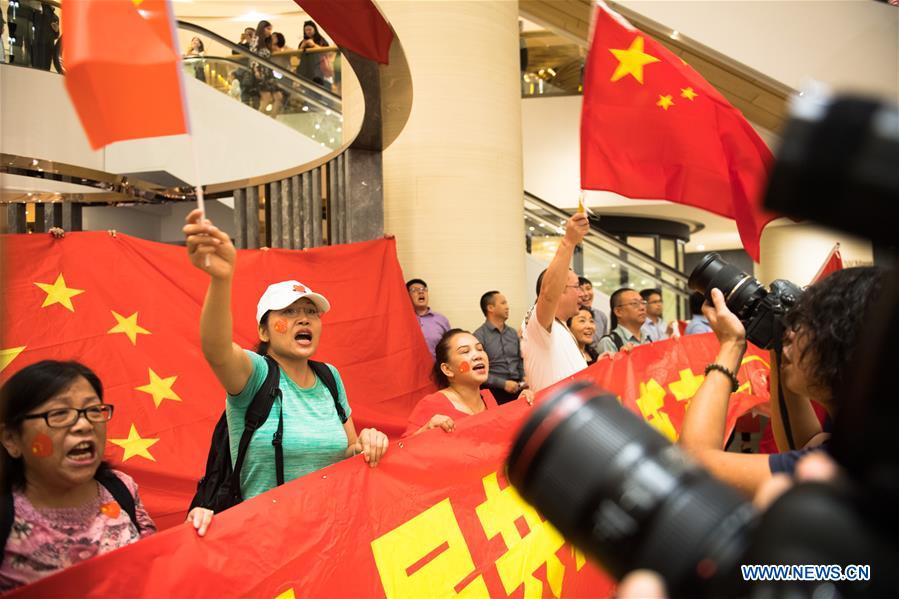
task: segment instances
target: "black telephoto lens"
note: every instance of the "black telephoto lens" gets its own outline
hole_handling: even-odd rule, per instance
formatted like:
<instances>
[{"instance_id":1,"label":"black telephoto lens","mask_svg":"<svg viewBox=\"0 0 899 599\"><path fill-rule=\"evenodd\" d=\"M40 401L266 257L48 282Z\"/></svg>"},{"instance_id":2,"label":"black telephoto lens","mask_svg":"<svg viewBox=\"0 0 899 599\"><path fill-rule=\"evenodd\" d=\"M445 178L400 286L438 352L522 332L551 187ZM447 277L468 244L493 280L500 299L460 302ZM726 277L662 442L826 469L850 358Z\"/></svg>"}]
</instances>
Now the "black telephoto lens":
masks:
<instances>
[{"instance_id":1,"label":"black telephoto lens","mask_svg":"<svg viewBox=\"0 0 899 599\"><path fill-rule=\"evenodd\" d=\"M736 491L713 479L643 420L619 404L615 396L588 383L578 382L560 389L545 400L525 424L514 443L507 462L508 478L525 499L538 508L567 539L595 558L613 577L620 578L633 569L646 568L660 572L672 597L719 597L745 594L736 566L747 546L756 512Z\"/></svg>"},{"instance_id":2,"label":"black telephoto lens","mask_svg":"<svg viewBox=\"0 0 899 599\"><path fill-rule=\"evenodd\" d=\"M706 255L700 263L693 271L688 280L688 287L705 295L707 301L711 304L711 290L717 288L723 293L728 307L744 324L752 316L759 301L766 296L767 292L760 282L738 268L726 262L716 253L711 253Z\"/></svg>"}]
</instances>

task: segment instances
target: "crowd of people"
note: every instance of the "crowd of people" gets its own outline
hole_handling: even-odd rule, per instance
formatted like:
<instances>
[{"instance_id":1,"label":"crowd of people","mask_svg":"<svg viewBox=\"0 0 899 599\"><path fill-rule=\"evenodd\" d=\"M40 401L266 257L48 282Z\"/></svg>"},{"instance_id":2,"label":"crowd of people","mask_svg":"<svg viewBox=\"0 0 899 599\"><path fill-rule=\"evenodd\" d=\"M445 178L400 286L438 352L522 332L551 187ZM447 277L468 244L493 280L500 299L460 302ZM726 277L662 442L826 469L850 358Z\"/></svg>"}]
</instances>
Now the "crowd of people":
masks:
<instances>
[{"instance_id":1,"label":"crowd of people","mask_svg":"<svg viewBox=\"0 0 899 599\"><path fill-rule=\"evenodd\" d=\"M240 347L233 339L231 296L237 253L229 236L194 209L183 228L189 261L209 278L199 323L202 353L227 394L224 399L230 457L238 483L237 502L251 498L289 481L355 455L373 468L390 452L388 436L375 428L355 429L351 406L337 367L313 360L323 331L322 316L332 308L328 299L297 280L274 282L259 298L255 315L259 342L254 349ZM0 528L5 543L0 566L0 592L22 586L78 562L135 542L157 530L141 501L137 485L127 474L110 468L103 460L107 427L115 407L104 402L103 383L89 368L79 363L44 360L19 370L0 388L3 492L7 507ZM574 249L590 229L585 214L570 217L555 256L536 281L537 298L519 331L508 325L510 306L502 292L491 289L479 298L485 320L474 332L452 327L447 318L431 309L426 281L416 277L405 284L427 347L434 360L432 374L437 390L421 398L409 415L404 437L436 430L451 434L460 420L517 400L533 404L534 393L575 373L601 357L678 334L676 324L663 321L660 291L619 288L610 297L610 323L592 305L592 285L569 268ZM720 348L684 418L679 444L721 479L750 494L764 486L774 473L791 473L802 456L827 446L827 429L816 419L811 402L823 404L831 418L836 416L836 393L847 377L845 365L857 346L862 325L885 279L884 271L872 267L841 270L811 287L788 314L781 377L790 414L789 428L800 449L768 455L747 455L723 451L728 398L737 386L737 373L747 346L744 324L730 311L720 291L712 290L710 303L694 302L693 328L706 327L716 335ZM198 504L196 499L186 518L202 537L211 526L215 506ZM274 403L260 422L248 425L261 390L269 379L275 381ZM774 420L776 439L784 438L784 424ZM845 311L846 301L859 309Z\"/></svg>"},{"instance_id":2,"label":"crowd of people","mask_svg":"<svg viewBox=\"0 0 899 599\"><path fill-rule=\"evenodd\" d=\"M273 30L272 23L261 19L255 28L249 27L244 29L237 44L258 57L267 60L284 53L299 51L298 63L292 70L297 75L326 90L336 92L338 84L335 68L336 52L312 50L330 48L330 42L320 33L316 24L311 19L304 22L302 34L298 47L294 48L289 45L285 34ZM278 81L273 69L258 61L251 61L247 68L236 69L229 76L229 94L249 105L276 116L287 100L289 93Z\"/></svg>"}]
</instances>

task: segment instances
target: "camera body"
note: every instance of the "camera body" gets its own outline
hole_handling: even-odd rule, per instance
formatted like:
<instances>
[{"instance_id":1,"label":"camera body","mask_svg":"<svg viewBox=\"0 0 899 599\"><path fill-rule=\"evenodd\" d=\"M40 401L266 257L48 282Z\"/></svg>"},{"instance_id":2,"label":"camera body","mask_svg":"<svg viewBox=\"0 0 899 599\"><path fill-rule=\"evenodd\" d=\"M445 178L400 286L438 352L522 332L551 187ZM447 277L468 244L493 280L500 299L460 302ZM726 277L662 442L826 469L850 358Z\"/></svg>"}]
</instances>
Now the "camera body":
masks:
<instances>
[{"instance_id":1,"label":"camera body","mask_svg":"<svg viewBox=\"0 0 899 599\"><path fill-rule=\"evenodd\" d=\"M711 290L716 288L720 290L724 296L728 307L742 322L746 330L746 336L749 341L764 349L779 347L784 330L784 317L789 310L795 306L802 294L802 290L792 282L780 279L773 281L769 291L755 278L724 261L718 253L710 253L705 256L688 278L688 287L703 294L707 302L711 303Z\"/></svg>"}]
</instances>

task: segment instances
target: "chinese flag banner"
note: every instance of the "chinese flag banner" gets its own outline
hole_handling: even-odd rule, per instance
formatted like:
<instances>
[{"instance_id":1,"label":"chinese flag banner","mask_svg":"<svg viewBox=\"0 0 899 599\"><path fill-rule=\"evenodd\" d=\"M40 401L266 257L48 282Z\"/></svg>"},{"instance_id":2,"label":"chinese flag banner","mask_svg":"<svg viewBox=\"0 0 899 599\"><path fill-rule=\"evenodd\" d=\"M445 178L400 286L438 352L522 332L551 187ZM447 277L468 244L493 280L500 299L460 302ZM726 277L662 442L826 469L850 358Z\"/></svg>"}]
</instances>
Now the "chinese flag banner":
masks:
<instances>
[{"instance_id":1,"label":"chinese flag banner","mask_svg":"<svg viewBox=\"0 0 899 599\"><path fill-rule=\"evenodd\" d=\"M670 51L601 4L596 11L591 48L586 62L581 127L581 188L612 191L634 199L662 199L697 207L735 220L745 248L755 261L759 261L759 240L763 226L777 216L762 209L763 192L772 161L771 152L741 114L699 74Z\"/></svg>"},{"instance_id":2,"label":"chinese flag banner","mask_svg":"<svg viewBox=\"0 0 899 599\"><path fill-rule=\"evenodd\" d=\"M140 486L142 499L161 529L182 522L203 470L214 424L224 408L225 393L202 356L199 340L199 316L209 277L190 265L184 248L103 232L71 233L58 240L46 235L12 235L0 237L8 267L4 284L4 320L0 334L0 383L24 366L43 359L79 360L97 372L104 385L106 401L115 405L115 416L108 426L107 459L133 476ZM296 278L329 298L333 309L323 317L323 337L315 358L333 363L342 374L357 428L373 425L396 437L405 429L407 415L416 401L434 388L428 377L431 359L410 305L392 239L303 251L273 250L239 250L233 300L235 339L242 347L254 348L258 340L255 319L256 302L269 283Z\"/></svg>"},{"instance_id":3,"label":"chinese flag banner","mask_svg":"<svg viewBox=\"0 0 899 599\"><path fill-rule=\"evenodd\" d=\"M840 250L840 245L838 242L831 250L819 270L813 278L811 284L816 283L833 273L843 269L844 265Z\"/></svg>"},{"instance_id":4,"label":"chinese flag banner","mask_svg":"<svg viewBox=\"0 0 899 599\"><path fill-rule=\"evenodd\" d=\"M65 85L92 148L97 149L116 141L187 133L189 129L180 63L181 59L174 34L171 8L168 0L63 0L62 13L65 30L64 60L66 69ZM115 34L116 46L113 51L108 44L111 31Z\"/></svg>"},{"instance_id":5,"label":"chinese flag banner","mask_svg":"<svg viewBox=\"0 0 899 599\"><path fill-rule=\"evenodd\" d=\"M608 597L613 583L571 546L532 508L523 502L504 478L503 466L510 444L530 409L521 401L460 421L451 435L438 430L393 443L383 461L373 470L359 456L307 475L217 515L205 539L184 523L41 580L9 596L150 597L190 596L331 597L426 597L473 593L479 596ZM2 237L7 263L20 266L6 276L1 378L40 358L80 359L99 372L117 416L109 423L107 458L137 479L146 505L164 527L181 521L205 457L212 427L223 406L223 392L199 354L198 317L208 278L189 264L183 248L102 233L74 233L58 241L42 234ZM433 389L426 380L430 358L408 302L392 239L309 250L239 251L234 304L236 339L246 347L255 340L254 301L270 281L295 278L326 295L334 307L325 317L320 356L341 369L357 422L393 424L392 432L399 433L414 402ZM687 404L701 383L703 369L718 350L713 334L664 341L605 358L571 378L591 380L619 395L622 402L671 439L676 438ZM740 414L768 400L765 354L751 347L738 372L740 390L730 398L729 428Z\"/></svg>"},{"instance_id":6,"label":"chinese flag banner","mask_svg":"<svg viewBox=\"0 0 899 599\"><path fill-rule=\"evenodd\" d=\"M294 0L318 25L337 46L348 49L364 57L386 65L389 61L389 49L394 37L393 30L371 0Z\"/></svg>"}]
</instances>

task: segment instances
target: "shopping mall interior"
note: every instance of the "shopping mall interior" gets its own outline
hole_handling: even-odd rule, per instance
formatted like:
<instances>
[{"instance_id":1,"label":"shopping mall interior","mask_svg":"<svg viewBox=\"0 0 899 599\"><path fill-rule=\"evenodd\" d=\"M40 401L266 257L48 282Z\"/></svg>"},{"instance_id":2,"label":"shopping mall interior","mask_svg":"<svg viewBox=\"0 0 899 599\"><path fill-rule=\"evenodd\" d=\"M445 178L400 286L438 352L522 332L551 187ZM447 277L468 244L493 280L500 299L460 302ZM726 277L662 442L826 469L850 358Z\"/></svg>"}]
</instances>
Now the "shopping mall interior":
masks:
<instances>
[{"instance_id":1,"label":"shopping mall interior","mask_svg":"<svg viewBox=\"0 0 899 599\"><path fill-rule=\"evenodd\" d=\"M589 45L591 3L587 0L454 1L380 0L377 5L395 35L387 65L332 45L308 56L298 49L306 16L292 0L173 0L192 134L118 142L93 151L65 90L61 47L66 25L55 0L2 0L4 61L0 69L2 101L2 227L5 232L40 233L55 225L68 230L110 230L165 243L183 243L182 220L196 202L194 185L204 185L208 215L242 247L303 248L394 236L404 276L427 279L433 308L471 329L482 320L476 299L488 288L505 291L516 323L534 299L534 280L557 248L565 219L576 209L581 192L579 138L584 66ZM760 2L623 0L608 4L692 66L742 112L767 145L776 153L792 97L812 85L837 92L857 92L895 103L899 89L899 9L875 0ZM888 250L837 231L783 217L769 224L761 238L761 261L755 264L744 251L734 222L706 211L654 198L631 199L610 192L586 191L592 228L573 264L604 295L621 286L662 288L667 318L687 317L687 275L703 254L714 250L765 282L780 277L807 284L836 242L847 265L890 261ZM250 58L239 42L243 31L266 19L286 42L270 59L279 92L261 106L241 95L238 84ZM189 55L193 37L202 41L203 55ZM109 51L116 52L116 31L109 31Z\"/></svg>"}]
</instances>

